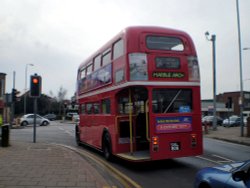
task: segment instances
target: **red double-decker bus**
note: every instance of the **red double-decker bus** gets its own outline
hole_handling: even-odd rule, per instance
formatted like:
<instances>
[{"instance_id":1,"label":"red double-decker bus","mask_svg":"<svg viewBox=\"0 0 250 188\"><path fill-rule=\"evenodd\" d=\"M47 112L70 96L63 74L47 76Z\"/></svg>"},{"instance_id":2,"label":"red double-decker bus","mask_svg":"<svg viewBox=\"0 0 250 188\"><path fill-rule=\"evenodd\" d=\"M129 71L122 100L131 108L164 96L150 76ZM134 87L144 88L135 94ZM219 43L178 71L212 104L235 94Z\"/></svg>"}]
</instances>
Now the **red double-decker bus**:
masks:
<instances>
[{"instance_id":1,"label":"red double-decker bus","mask_svg":"<svg viewBox=\"0 0 250 188\"><path fill-rule=\"evenodd\" d=\"M80 121L76 128L76 140L78 144L83 143L91 146L103 151L105 158L110 159L114 156L117 156L127 160L136 161L157 160L198 155L202 154L203 149L202 144L201 110L200 101L200 82L199 69L195 47L190 37L187 33L177 30L159 27L128 27L122 31L106 44L87 59L79 66L77 80L77 100L79 104Z\"/></svg>"}]
</instances>

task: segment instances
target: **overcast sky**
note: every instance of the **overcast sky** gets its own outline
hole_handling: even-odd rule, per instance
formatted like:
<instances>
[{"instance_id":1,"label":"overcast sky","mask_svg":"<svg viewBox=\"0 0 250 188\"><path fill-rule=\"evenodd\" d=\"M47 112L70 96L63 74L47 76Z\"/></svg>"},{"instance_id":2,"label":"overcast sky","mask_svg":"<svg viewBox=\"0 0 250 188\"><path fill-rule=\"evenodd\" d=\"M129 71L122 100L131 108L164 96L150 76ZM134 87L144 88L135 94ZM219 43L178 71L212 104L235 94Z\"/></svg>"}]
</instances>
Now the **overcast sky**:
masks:
<instances>
[{"instance_id":1,"label":"overcast sky","mask_svg":"<svg viewBox=\"0 0 250 188\"><path fill-rule=\"evenodd\" d=\"M28 66L28 75L36 73L42 76L43 80L43 93L48 94L52 91L55 96L61 86L68 91L67 95L68 99L72 96L75 90L77 69L79 64L125 27L136 25L145 25L160 26L183 30L190 34L195 44L199 59L201 76L201 93L203 99L212 98L212 43L206 40L204 33L208 31L212 34L216 34L217 88L217 94L229 91L235 91L240 89L239 72L239 59L237 25L236 8L236 0L209 0L209 1L197 0L103 0L0 0L0 72L7 73L7 92L10 92L13 85L13 71L16 71L16 88L21 91L25 88L25 70L26 64L34 64L34 66ZM242 47L250 47L250 0L239 0L240 12ZM243 72L244 90L250 90L250 70L250 50L242 51Z\"/></svg>"}]
</instances>

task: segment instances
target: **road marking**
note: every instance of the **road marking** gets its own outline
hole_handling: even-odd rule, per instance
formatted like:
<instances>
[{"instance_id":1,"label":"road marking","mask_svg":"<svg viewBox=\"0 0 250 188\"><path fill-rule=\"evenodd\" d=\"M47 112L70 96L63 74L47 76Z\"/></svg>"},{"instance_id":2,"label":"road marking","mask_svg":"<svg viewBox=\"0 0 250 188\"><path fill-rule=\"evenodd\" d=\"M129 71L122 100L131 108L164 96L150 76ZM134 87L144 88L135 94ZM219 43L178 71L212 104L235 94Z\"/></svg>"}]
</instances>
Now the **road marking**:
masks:
<instances>
[{"instance_id":1,"label":"road marking","mask_svg":"<svg viewBox=\"0 0 250 188\"><path fill-rule=\"evenodd\" d=\"M75 130L67 130L63 128L58 126L57 128L60 130L64 131L65 133L69 135L74 137L75 136L74 131Z\"/></svg>"},{"instance_id":2,"label":"road marking","mask_svg":"<svg viewBox=\"0 0 250 188\"><path fill-rule=\"evenodd\" d=\"M64 132L70 135L70 136L74 136L74 135L73 131L64 130L66 131Z\"/></svg>"},{"instance_id":3,"label":"road marking","mask_svg":"<svg viewBox=\"0 0 250 188\"><path fill-rule=\"evenodd\" d=\"M197 158L208 161L213 163L220 164L222 163L220 163L215 161L208 158L207 158L200 156L196 156L196 158Z\"/></svg>"},{"instance_id":4,"label":"road marking","mask_svg":"<svg viewBox=\"0 0 250 188\"><path fill-rule=\"evenodd\" d=\"M212 155L208 155L206 156L204 155L200 156L196 156L196 158L197 158L208 161L214 163L218 164L222 164L232 162L234 162L234 160L229 159L222 156L221 156L214 154L210 154Z\"/></svg>"},{"instance_id":5,"label":"road marking","mask_svg":"<svg viewBox=\"0 0 250 188\"><path fill-rule=\"evenodd\" d=\"M221 163L234 162L233 160L227 158L217 155L213 154L215 155L212 155L218 158L225 159L222 161L220 161Z\"/></svg>"}]
</instances>

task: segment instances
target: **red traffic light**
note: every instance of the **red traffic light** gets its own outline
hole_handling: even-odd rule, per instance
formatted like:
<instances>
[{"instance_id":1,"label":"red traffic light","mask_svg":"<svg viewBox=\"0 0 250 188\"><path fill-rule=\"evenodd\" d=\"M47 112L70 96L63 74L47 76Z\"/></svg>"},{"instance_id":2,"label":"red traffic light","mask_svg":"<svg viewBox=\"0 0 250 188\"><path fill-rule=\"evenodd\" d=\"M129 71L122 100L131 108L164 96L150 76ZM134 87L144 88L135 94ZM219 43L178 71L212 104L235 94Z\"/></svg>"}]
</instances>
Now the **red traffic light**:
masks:
<instances>
[{"instance_id":1,"label":"red traffic light","mask_svg":"<svg viewBox=\"0 0 250 188\"><path fill-rule=\"evenodd\" d=\"M40 75L39 77L36 73L35 75L31 75L30 90L30 97L40 97L41 95L41 91L42 79Z\"/></svg>"},{"instance_id":2,"label":"red traffic light","mask_svg":"<svg viewBox=\"0 0 250 188\"><path fill-rule=\"evenodd\" d=\"M36 84L40 81L36 78L33 78L32 80L33 84Z\"/></svg>"}]
</instances>

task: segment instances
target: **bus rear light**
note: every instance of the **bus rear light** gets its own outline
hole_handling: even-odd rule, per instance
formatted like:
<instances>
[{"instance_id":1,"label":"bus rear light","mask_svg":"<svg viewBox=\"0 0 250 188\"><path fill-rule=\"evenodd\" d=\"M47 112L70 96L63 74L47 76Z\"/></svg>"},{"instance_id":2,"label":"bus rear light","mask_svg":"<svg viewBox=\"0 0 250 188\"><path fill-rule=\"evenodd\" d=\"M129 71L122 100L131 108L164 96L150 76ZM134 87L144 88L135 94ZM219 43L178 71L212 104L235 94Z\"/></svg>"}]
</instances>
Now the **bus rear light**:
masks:
<instances>
[{"instance_id":1,"label":"bus rear light","mask_svg":"<svg viewBox=\"0 0 250 188\"><path fill-rule=\"evenodd\" d=\"M130 53L129 56L130 78L131 81L142 80L148 80L148 69L147 54L143 53Z\"/></svg>"},{"instance_id":2,"label":"bus rear light","mask_svg":"<svg viewBox=\"0 0 250 188\"><path fill-rule=\"evenodd\" d=\"M189 56L188 59L188 69L189 81L193 81L198 82L200 81L200 77L199 68L198 61L197 57L191 56Z\"/></svg>"},{"instance_id":3,"label":"bus rear light","mask_svg":"<svg viewBox=\"0 0 250 188\"><path fill-rule=\"evenodd\" d=\"M154 152L157 152L159 149L159 138L157 136L153 136L155 137L152 137L152 148Z\"/></svg>"},{"instance_id":4,"label":"bus rear light","mask_svg":"<svg viewBox=\"0 0 250 188\"><path fill-rule=\"evenodd\" d=\"M191 146L192 148L197 146L197 138L196 134L191 134Z\"/></svg>"}]
</instances>

